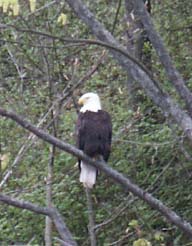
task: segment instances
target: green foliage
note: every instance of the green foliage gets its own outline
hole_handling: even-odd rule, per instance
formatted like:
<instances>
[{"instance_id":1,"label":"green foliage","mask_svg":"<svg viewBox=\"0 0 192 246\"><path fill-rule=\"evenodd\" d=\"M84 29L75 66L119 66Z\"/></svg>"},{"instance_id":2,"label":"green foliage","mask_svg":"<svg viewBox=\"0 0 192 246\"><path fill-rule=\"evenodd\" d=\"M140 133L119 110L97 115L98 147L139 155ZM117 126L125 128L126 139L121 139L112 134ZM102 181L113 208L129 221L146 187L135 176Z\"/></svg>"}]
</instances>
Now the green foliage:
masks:
<instances>
[{"instance_id":1,"label":"green foliage","mask_svg":"<svg viewBox=\"0 0 192 246\"><path fill-rule=\"evenodd\" d=\"M182 153L183 148L190 157L191 148L179 131L170 119L166 119L160 110L152 104L140 88L135 95L136 105L131 105L131 94L126 87L127 73L120 68L110 56L106 55L104 60L92 77L73 92L75 100L84 92L91 91L97 92L101 97L104 109L111 113L113 122L113 142L109 165L121 172L143 188L148 190L183 217L191 222L192 218L191 204L192 200L191 190L192 184L191 176L192 170L191 159ZM60 112L56 129L58 137L70 143L75 144L74 133L77 116L71 95L65 98L60 109L58 102L73 85L89 71L104 51L101 47L89 46L69 46L58 40L54 40L30 33L19 32L12 28L8 28L2 31L0 61L0 105L5 108L13 110L29 119L33 124L37 124L50 110L51 104L55 102L54 113ZM148 207L144 202L134 198L129 192L124 190L103 174L99 174L97 183L92 195L95 209L96 224L101 224L97 231L98 244L107 246L120 240L120 245L137 246L147 246L152 245L159 246L171 244L178 246L189 243L189 239L174 227L169 224L156 212ZM53 192L53 203L64 217L67 225L77 240L79 245L89 245L87 225L88 220L85 193L83 187L79 183L79 173L75 157L56 149L54 165ZM191 1L177 1L171 2L167 0L152 4L154 22L166 43L174 62L187 81L187 85L192 89L191 68L192 63L191 54L191 29L186 27L191 23ZM47 167L50 156L49 145L36 139L19 162L8 182L3 188L3 192L19 199L25 199L40 205L45 206ZM21 16L16 19L6 14L1 15L1 24L14 24L19 29L30 29L50 33L55 36L86 38L93 38L87 27L73 14L65 2L45 7L47 1L42 0L37 2L39 8L44 7L33 14L23 5ZM2 205L0 209L0 245L17 244L26 244L33 238L33 245L44 245L44 216L36 215L30 212ZM9 163L5 170L10 167L22 146L30 134L12 121L0 118L1 156L10 153ZM96 1L85 1L100 20L111 30L117 6L117 1L100 0ZM152 70L165 89L177 99L174 91L167 80L154 52L152 50ZM123 18L124 8L121 8L119 19L115 33L120 41L124 30ZM49 113L40 127L51 133L54 129L50 126L51 118ZM58 21L63 12L67 17L66 24L64 19L59 26ZM145 53L151 48L145 45ZM76 57L78 66L74 65ZM103 221L109 222L102 226ZM53 236L58 236L55 230ZM50 80L53 86L51 90Z\"/></svg>"},{"instance_id":2,"label":"green foliage","mask_svg":"<svg viewBox=\"0 0 192 246\"><path fill-rule=\"evenodd\" d=\"M140 239L136 241L133 243L133 246L151 246L151 243L148 241L144 239Z\"/></svg>"}]
</instances>

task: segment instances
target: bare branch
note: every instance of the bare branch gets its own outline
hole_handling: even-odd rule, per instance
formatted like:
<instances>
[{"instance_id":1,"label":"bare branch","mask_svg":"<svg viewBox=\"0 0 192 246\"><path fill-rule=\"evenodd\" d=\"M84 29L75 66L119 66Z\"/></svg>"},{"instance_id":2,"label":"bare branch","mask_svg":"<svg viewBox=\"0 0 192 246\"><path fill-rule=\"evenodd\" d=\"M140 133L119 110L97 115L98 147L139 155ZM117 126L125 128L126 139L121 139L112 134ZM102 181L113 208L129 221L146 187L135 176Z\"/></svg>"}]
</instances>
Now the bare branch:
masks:
<instances>
[{"instance_id":1,"label":"bare branch","mask_svg":"<svg viewBox=\"0 0 192 246\"><path fill-rule=\"evenodd\" d=\"M161 108L166 116L171 116L174 120L182 129L188 138L192 141L192 120L166 93L162 91L157 81L152 78L147 70L143 68L143 66L134 58L128 54L125 50L104 27L100 22L96 20L94 16L89 10L82 2L81 0L66 0L70 6L77 15L81 19L89 26L91 30L98 39L103 41L94 41L101 45L104 45L109 48L114 57L124 69L126 69L135 80L139 82L141 87L145 90L146 94L155 102L155 104Z\"/></svg>"},{"instance_id":2,"label":"bare branch","mask_svg":"<svg viewBox=\"0 0 192 246\"><path fill-rule=\"evenodd\" d=\"M52 206L52 193L53 173L53 168L55 157L55 146L52 145L50 149L50 154L48 163L47 167L47 171L46 190L46 206L49 208L53 207ZM51 76L50 69L51 65L48 59L48 55L47 48L46 50L45 48L41 50L43 58L44 64L44 69L46 72L46 79L49 83L49 103L51 106L53 99L54 91L53 87L54 88ZM46 216L45 221L45 233L44 237L46 246L52 246L52 229L53 225L52 221L50 217ZM52 133L55 137L56 135L56 129L55 125L56 125L57 118L54 119L54 111L52 108L51 113L51 121ZM48 39L47 43L49 44L50 42Z\"/></svg>"},{"instance_id":3,"label":"bare branch","mask_svg":"<svg viewBox=\"0 0 192 246\"><path fill-rule=\"evenodd\" d=\"M62 217L57 210L58 209L51 207L53 208L42 207L35 205L32 203L15 199L16 198L12 198L6 195L0 194L0 202L2 202L12 206L28 210L36 213L45 215L51 217L53 220L61 238L64 242L65 244L62 245L67 246L77 246L77 244L74 240L70 232L66 226Z\"/></svg>"},{"instance_id":4,"label":"bare branch","mask_svg":"<svg viewBox=\"0 0 192 246\"><path fill-rule=\"evenodd\" d=\"M96 242L95 225L94 217L93 204L91 194L91 189L87 188L85 188L86 197L87 201L88 214L89 220L88 228L90 237L90 244L91 246L95 246L97 245Z\"/></svg>"},{"instance_id":5,"label":"bare branch","mask_svg":"<svg viewBox=\"0 0 192 246\"><path fill-rule=\"evenodd\" d=\"M24 128L32 132L37 136L47 142L83 160L93 165L105 173L115 181L123 186L127 193L127 190L131 192L138 197L143 200L149 205L153 208L160 212L169 221L175 225L192 239L192 227L189 223L185 221L173 211L162 203L162 202L151 195L150 193L146 192L138 186L132 182L122 174L108 166L105 162L101 161L97 161L97 162L93 160L82 152L82 151L67 143L58 139L58 138L54 137L40 129L37 128L29 122L25 120L21 117L14 113L0 108L0 115L12 119Z\"/></svg>"},{"instance_id":6,"label":"bare branch","mask_svg":"<svg viewBox=\"0 0 192 246\"><path fill-rule=\"evenodd\" d=\"M61 238L64 242L65 243L64 246L77 246L76 240L75 242L73 238L73 237L67 227L63 221L63 219L61 215L60 214L57 209L54 208L52 212L52 219L56 227L58 232L59 232Z\"/></svg>"},{"instance_id":7,"label":"bare branch","mask_svg":"<svg viewBox=\"0 0 192 246\"><path fill-rule=\"evenodd\" d=\"M11 51L8 45L6 45L7 50L10 57L12 61L15 66L21 81L22 87L23 85L23 81L24 83L23 77L24 79L25 74L22 70L22 68L20 68L20 67L15 56L14 55Z\"/></svg>"},{"instance_id":8,"label":"bare branch","mask_svg":"<svg viewBox=\"0 0 192 246\"><path fill-rule=\"evenodd\" d=\"M49 115L54 109L58 104L60 108L64 101L79 87L95 73L98 69L104 59L106 54L105 50L104 50L96 62L91 68L91 69L86 72L87 73L69 88L67 86L62 93L63 96L60 98L55 100L47 111L37 125L37 127L40 127L46 120ZM19 163L24 155L31 146L35 142L36 138L36 136L35 136L31 133L27 139L27 141L22 145L15 158L11 167L6 173L2 179L0 183L0 189L1 191L4 185L5 185L12 174L13 172L13 168L15 168ZM57 113L54 117L45 128L46 129L52 124L56 117L57 118L59 114L59 109Z\"/></svg>"},{"instance_id":9,"label":"bare branch","mask_svg":"<svg viewBox=\"0 0 192 246\"><path fill-rule=\"evenodd\" d=\"M43 36L60 40L66 42L89 43L87 44L98 45L103 46L109 48L114 57L120 64L124 68L129 72L134 79L140 83L140 85L144 90L148 96L152 99L155 104L161 108L164 113L166 117L171 116L174 120L181 128L190 141L192 141L192 120L187 113L184 112L172 99L167 93L163 92L159 85L157 81L152 78L148 70L138 61L127 52L100 23L96 20L91 12L84 6L80 0L71 1L67 0L72 7L74 7L75 13L80 7L81 12L79 13L77 12L80 16L92 29L96 36L106 42L96 40L76 39L67 39L49 34L31 30L17 29L19 31L27 32L31 32L38 35L43 35ZM89 23L90 19L92 21Z\"/></svg>"},{"instance_id":10,"label":"bare branch","mask_svg":"<svg viewBox=\"0 0 192 246\"><path fill-rule=\"evenodd\" d=\"M36 213L50 216L50 218L52 213L51 210L45 207L43 207L37 206L29 202L18 200L17 200L14 198L12 198L6 195L3 195L1 192L0 197L0 201L9 205L20 208L24 209L29 210Z\"/></svg>"},{"instance_id":11,"label":"bare branch","mask_svg":"<svg viewBox=\"0 0 192 246\"><path fill-rule=\"evenodd\" d=\"M136 201L136 198L131 196L130 194L127 200L126 205L124 205L124 202L117 208L113 211L112 212L110 218L109 218L105 220L99 224L95 225L95 229L97 233L101 228L102 228L107 225L111 223L121 215L132 203Z\"/></svg>"},{"instance_id":12,"label":"bare branch","mask_svg":"<svg viewBox=\"0 0 192 246\"><path fill-rule=\"evenodd\" d=\"M18 152L12 164L10 169L7 171L5 175L2 179L0 183L0 189L1 191L3 187L6 183L12 174L13 172L13 168L15 168L19 163L24 155L31 146L35 141L36 140L36 136L32 133L30 133L26 141L21 147ZM54 105L53 103L53 105L44 115L40 120L38 124L37 123L37 127L40 127L44 122L48 116L52 109Z\"/></svg>"},{"instance_id":13,"label":"bare branch","mask_svg":"<svg viewBox=\"0 0 192 246\"><path fill-rule=\"evenodd\" d=\"M140 83L143 88L152 100L159 106L164 110L164 109L163 104L158 102L159 96L157 97L151 94L153 90L155 95L155 89L158 89L161 94L162 92L158 86L158 82L153 79L147 69L136 59L127 52L122 47L114 38L104 27L104 26L97 21L94 16L83 3L79 0L71 1L72 0L67 0L68 4L72 7L75 13L90 27L92 31L101 41L96 40L76 39L72 39L60 37L34 30L28 29L22 29L17 27L13 25L0 25L0 28L6 28L11 27L15 29L20 32L27 32L46 37L59 40L65 42L90 44L95 45L100 45L111 49L114 56L123 67L127 69L133 78ZM174 67L172 64L171 59L164 46L163 43L157 33L156 33L151 21L149 15L144 7L143 1L142 4L137 4L138 11L143 19L143 24L148 23L144 27L148 33L150 40L156 49L161 61L165 68L168 76L180 95L186 103L190 111L190 114L192 114L192 94L185 85L185 83L182 77ZM123 57L119 56L118 51L129 59L129 60L124 59ZM153 27L154 32L150 30ZM135 63L135 68L132 63L132 62ZM168 95L164 94L165 98ZM174 116L173 119L178 118ZM142 80L145 79L146 83ZM142 73L144 72L146 76Z\"/></svg>"},{"instance_id":14,"label":"bare branch","mask_svg":"<svg viewBox=\"0 0 192 246\"><path fill-rule=\"evenodd\" d=\"M118 16L120 11L121 5L121 0L119 0L118 3L117 10L116 11L115 18L113 24L113 25L111 33L114 34L115 29L117 22Z\"/></svg>"},{"instance_id":15,"label":"bare branch","mask_svg":"<svg viewBox=\"0 0 192 246\"><path fill-rule=\"evenodd\" d=\"M192 115L192 94L188 88L186 86L184 80L174 66L168 53L159 35L156 31L153 25L152 21L148 12L147 11L143 2L143 0L135 0L134 2L133 0L138 17L141 20L144 27L150 40L158 55L161 62L164 67L168 77L170 81L174 86L181 97L186 103L191 115Z\"/></svg>"}]
</instances>

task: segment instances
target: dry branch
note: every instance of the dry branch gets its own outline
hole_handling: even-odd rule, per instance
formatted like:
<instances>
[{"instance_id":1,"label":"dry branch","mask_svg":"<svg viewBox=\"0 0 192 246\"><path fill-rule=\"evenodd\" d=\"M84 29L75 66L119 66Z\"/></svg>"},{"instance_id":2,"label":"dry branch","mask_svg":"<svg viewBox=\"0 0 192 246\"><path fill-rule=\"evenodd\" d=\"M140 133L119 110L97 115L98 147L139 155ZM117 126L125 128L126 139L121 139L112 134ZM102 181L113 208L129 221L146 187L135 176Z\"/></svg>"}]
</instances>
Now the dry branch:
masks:
<instances>
[{"instance_id":1,"label":"dry branch","mask_svg":"<svg viewBox=\"0 0 192 246\"><path fill-rule=\"evenodd\" d=\"M6 195L0 194L0 202L2 202L12 206L28 210L36 213L41 214L48 216L53 220L61 238L65 244L62 245L67 246L77 246L77 244L74 240L70 232L66 226L62 217L57 210L58 209L51 207L53 208L42 207L35 205L32 203L15 199L16 198L12 198Z\"/></svg>"},{"instance_id":2,"label":"dry branch","mask_svg":"<svg viewBox=\"0 0 192 246\"><path fill-rule=\"evenodd\" d=\"M4 117L12 119L24 128L32 132L37 136L47 142L85 161L96 167L105 173L115 181L120 184L125 188L126 192L129 191L144 201L153 208L161 213L169 221L175 225L192 239L192 226L173 211L162 203L162 202L151 195L150 193L146 192L138 186L132 182L122 174L108 166L105 162L101 161L97 162L93 160L83 153L83 152L71 145L54 137L40 129L37 128L29 122L24 119L16 114L12 112L0 108L0 115L4 116Z\"/></svg>"}]
</instances>

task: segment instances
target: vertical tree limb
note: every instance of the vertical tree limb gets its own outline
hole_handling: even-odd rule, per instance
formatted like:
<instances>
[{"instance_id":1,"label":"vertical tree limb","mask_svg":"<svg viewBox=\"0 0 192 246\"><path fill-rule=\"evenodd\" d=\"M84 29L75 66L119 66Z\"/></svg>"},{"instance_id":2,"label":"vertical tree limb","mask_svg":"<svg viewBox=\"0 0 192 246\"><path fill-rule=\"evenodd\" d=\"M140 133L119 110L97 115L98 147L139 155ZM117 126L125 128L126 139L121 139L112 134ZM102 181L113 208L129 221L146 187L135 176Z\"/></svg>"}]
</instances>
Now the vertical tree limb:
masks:
<instances>
[{"instance_id":1,"label":"vertical tree limb","mask_svg":"<svg viewBox=\"0 0 192 246\"><path fill-rule=\"evenodd\" d=\"M50 157L48 165L47 177L46 184L46 204L48 208L51 208L52 206L52 188L53 172L53 168L55 152L55 146L51 146L50 153ZM50 217L48 216L46 216L45 221L45 245L47 246L51 246L52 244L52 221Z\"/></svg>"},{"instance_id":2,"label":"vertical tree limb","mask_svg":"<svg viewBox=\"0 0 192 246\"><path fill-rule=\"evenodd\" d=\"M176 69L173 64L171 58L166 49L161 38L154 28L152 21L148 12L147 11L143 2L143 0L135 0L134 3L135 9L139 17L150 40L150 41L155 49L158 56L167 74L167 76L176 89L178 93L185 102L191 115L192 115L192 94L188 88L186 86L184 80L181 75Z\"/></svg>"},{"instance_id":3,"label":"vertical tree limb","mask_svg":"<svg viewBox=\"0 0 192 246\"><path fill-rule=\"evenodd\" d=\"M118 3L117 10L116 11L115 18L113 24L113 26L111 32L113 35L114 33L117 22L118 16L120 11L121 5L121 1L123 0L119 0Z\"/></svg>"},{"instance_id":4,"label":"vertical tree limb","mask_svg":"<svg viewBox=\"0 0 192 246\"><path fill-rule=\"evenodd\" d=\"M91 189L87 188L85 188L86 197L87 201L88 214L89 222L88 227L90 238L91 246L96 246L96 242L95 225L94 216L93 203L91 195Z\"/></svg>"},{"instance_id":5,"label":"vertical tree limb","mask_svg":"<svg viewBox=\"0 0 192 246\"><path fill-rule=\"evenodd\" d=\"M46 204L48 208L51 208L52 206L52 189L53 173L53 169L55 154L55 146L51 146L50 151L50 155L48 163L47 171L46 190ZM50 65L48 59L48 54L46 48L45 48L41 50L42 52L45 68L46 74L46 78L49 83L49 101L50 105L52 104L54 92L53 88L53 84L50 72ZM45 245L48 246L52 246L52 221L50 217L46 216L45 221ZM52 108L51 113L51 120L50 118L51 124L49 125L53 128L51 130L53 135L56 137L56 130L55 126L56 118L54 118L54 111Z\"/></svg>"},{"instance_id":6,"label":"vertical tree limb","mask_svg":"<svg viewBox=\"0 0 192 246\"><path fill-rule=\"evenodd\" d=\"M135 15L134 10L134 5L133 0L126 0L124 1L125 11L125 18L126 26L125 30L126 30L125 34L126 42L126 46L129 53L134 57L140 61L142 61L141 56L142 58L142 51L144 42L143 41L143 26L141 22ZM137 92L140 87L138 83L133 79L133 77L128 74L128 78L127 82L129 97L129 103L131 107L135 110L137 109L138 102L139 102L136 96Z\"/></svg>"}]
</instances>

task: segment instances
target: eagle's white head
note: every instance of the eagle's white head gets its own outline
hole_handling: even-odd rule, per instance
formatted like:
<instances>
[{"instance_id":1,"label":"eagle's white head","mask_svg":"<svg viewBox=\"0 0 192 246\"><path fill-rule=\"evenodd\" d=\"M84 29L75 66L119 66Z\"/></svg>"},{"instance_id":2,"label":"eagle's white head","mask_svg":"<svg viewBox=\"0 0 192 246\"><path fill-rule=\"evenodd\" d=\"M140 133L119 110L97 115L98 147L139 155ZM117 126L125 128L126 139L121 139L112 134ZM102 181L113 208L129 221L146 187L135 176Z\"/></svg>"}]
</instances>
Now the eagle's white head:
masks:
<instances>
[{"instance_id":1,"label":"eagle's white head","mask_svg":"<svg viewBox=\"0 0 192 246\"><path fill-rule=\"evenodd\" d=\"M101 105L99 96L95 93L87 93L83 95L79 98L78 104L82 106L80 110L80 112L90 111L94 112L98 112L96 111L101 110Z\"/></svg>"}]
</instances>

